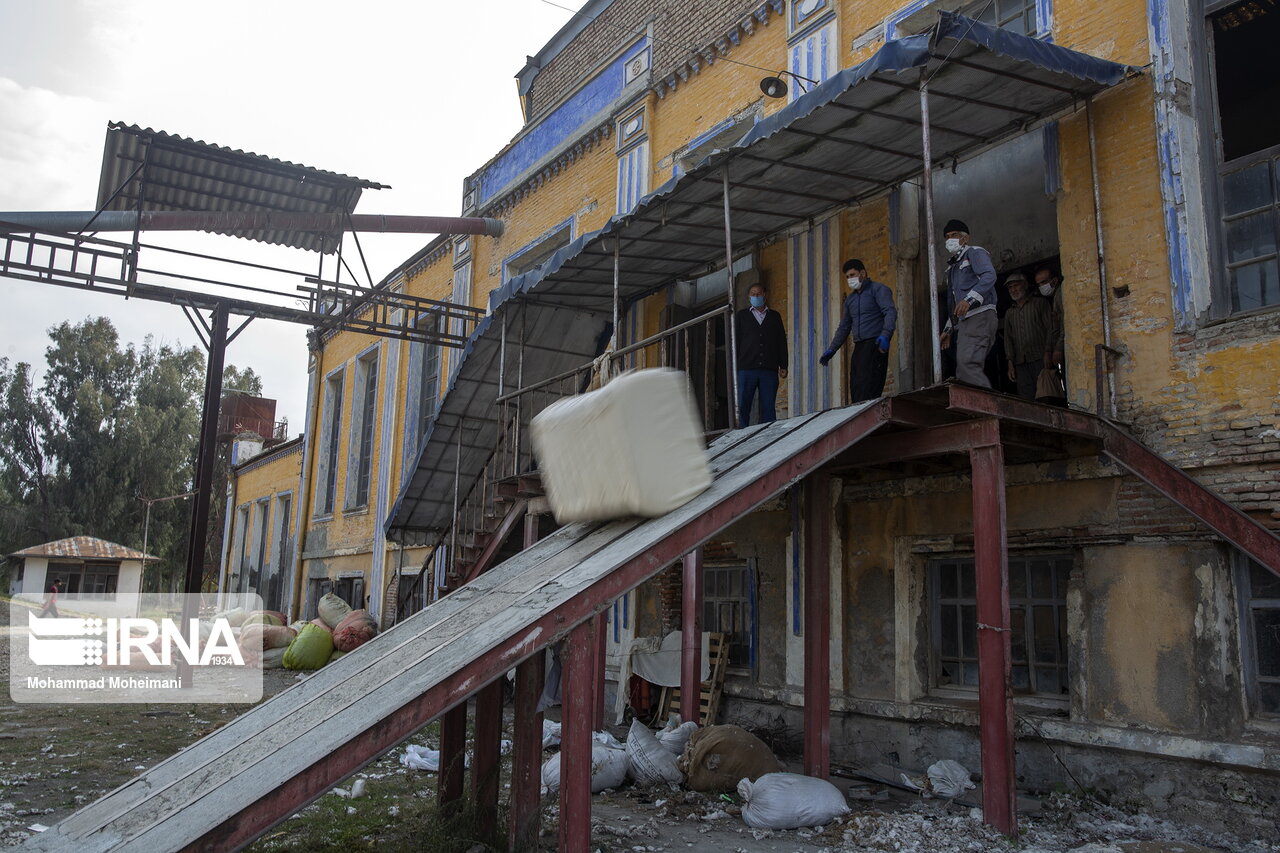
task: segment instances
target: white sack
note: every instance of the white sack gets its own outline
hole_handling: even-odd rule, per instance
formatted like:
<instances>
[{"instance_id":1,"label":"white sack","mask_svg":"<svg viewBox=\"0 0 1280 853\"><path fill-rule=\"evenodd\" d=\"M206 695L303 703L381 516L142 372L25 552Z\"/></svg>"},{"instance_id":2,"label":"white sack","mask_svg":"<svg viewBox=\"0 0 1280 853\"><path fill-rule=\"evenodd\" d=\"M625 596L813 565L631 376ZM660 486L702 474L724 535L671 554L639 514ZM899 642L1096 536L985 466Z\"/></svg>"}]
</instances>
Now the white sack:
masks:
<instances>
[{"instance_id":1,"label":"white sack","mask_svg":"<svg viewBox=\"0 0 1280 853\"><path fill-rule=\"evenodd\" d=\"M640 720L633 720L627 740L625 749L632 778L642 785L656 785L666 783L677 785L683 780L683 774L676 768L676 756L661 744L652 732Z\"/></svg>"},{"instance_id":2,"label":"white sack","mask_svg":"<svg viewBox=\"0 0 1280 853\"><path fill-rule=\"evenodd\" d=\"M543 719L543 734L542 747L544 750L553 746L559 745L561 741L561 723Z\"/></svg>"},{"instance_id":3,"label":"white sack","mask_svg":"<svg viewBox=\"0 0 1280 853\"><path fill-rule=\"evenodd\" d=\"M747 825L754 828L785 829L825 825L835 818L851 812L844 797L839 789L826 780L792 773L769 773L758 778L754 783L745 778L738 783L737 792L744 801L742 816Z\"/></svg>"},{"instance_id":4,"label":"white sack","mask_svg":"<svg viewBox=\"0 0 1280 853\"><path fill-rule=\"evenodd\" d=\"M532 419L531 436L543 483L556 518L560 524L632 516L657 517L674 510L705 490L711 482L701 424L687 375L670 367L627 372L601 389L557 402Z\"/></svg>"},{"instance_id":5,"label":"white sack","mask_svg":"<svg viewBox=\"0 0 1280 853\"><path fill-rule=\"evenodd\" d=\"M929 767L927 772L931 785L932 792L939 797L950 799L960 796L967 790L976 788L976 784L971 781L969 771L956 761L948 759L937 762Z\"/></svg>"},{"instance_id":6,"label":"white sack","mask_svg":"<svg viewBox=\"0 0 1280 853\"><path fill-rule=\"evenodd\" d=\"M693 732L697 730L698 726L696 722L679 723L679 718L676 714L663 730L656 733L656 738L660 744L675 756L680 756L684 751Z\"/></svg>"},{"instance_id":7,"label":"white sack","mask_svg":"<svg viewBox=\"0 0 1280 853\"><path fill-rule=\"evenodd\" d=\"M401 765L411 769L427 771L438 771L440 766L440 752L423 746L413 745L407 745L405 753L400 758ZM464 753L464 767L469 767L469 754Z\"/></svg>"},{"instance_id":8,"label":"white sack","mask_svg":"<svg viewBox=\"0 0 1280 853\"><path fill-rule=\"evenodd\" d=\"M628 759L624 749L612 748L601 743L593 741L592 746L591 789L594 794L604 790L619 787L625 781L628 767ZM559 790L561 771L561 753L557 753L545 762L542 767L542 784L544 792L551 793Z\"/></svg>"}]
</instances>

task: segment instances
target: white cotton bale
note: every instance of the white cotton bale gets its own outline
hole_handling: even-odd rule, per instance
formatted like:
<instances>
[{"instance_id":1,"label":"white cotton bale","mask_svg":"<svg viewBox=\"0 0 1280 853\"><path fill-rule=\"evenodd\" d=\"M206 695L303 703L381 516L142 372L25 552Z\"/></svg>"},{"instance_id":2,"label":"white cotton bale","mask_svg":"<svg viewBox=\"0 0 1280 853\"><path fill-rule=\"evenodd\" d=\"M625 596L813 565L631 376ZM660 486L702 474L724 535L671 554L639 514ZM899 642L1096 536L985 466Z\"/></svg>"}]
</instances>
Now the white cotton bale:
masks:
<instances>
[{"instance_id":1,"label":"white cotton bale","mask_svg":"<svg viewBox=\"0 0 1280 853\"><path fill-rule=\"evenodd\" d=\"M702 430L687 375L667 367L625 373L600 390L565 399L547 408L531 421L531 435L544 487L558 523L601 520L631 516L658 517L676 509L705 490L712 482Z\"/></svg>"}]
</instances>

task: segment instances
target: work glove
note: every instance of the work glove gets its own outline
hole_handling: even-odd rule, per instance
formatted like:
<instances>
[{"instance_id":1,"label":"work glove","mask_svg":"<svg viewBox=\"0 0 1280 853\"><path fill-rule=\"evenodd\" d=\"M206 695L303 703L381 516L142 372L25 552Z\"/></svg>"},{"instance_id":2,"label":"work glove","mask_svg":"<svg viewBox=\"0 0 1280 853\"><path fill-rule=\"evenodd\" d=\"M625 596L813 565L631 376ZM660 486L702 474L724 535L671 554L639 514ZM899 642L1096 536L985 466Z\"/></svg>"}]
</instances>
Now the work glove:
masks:
<instances>
[{"instance_id":1,"label":"work glove","mask_svg":"<svg viewBox=\"0 0 1280 853\"><path fill-rule=\"evenodd\" d=\"M887 353L889 346L890 338L884 334L877 337L876 341L880 352Z\"/></svg>"},{"instance_id":2,"label":"work glove","mask_svg":"<svg viewBox=\"0 0 1280 853\"><path fill-rule=\"evenodd\" d=\"M828 350L822 354L819 359L819 363L824 366L826 366L832 358L834 356L834 352L832 350Z\"/></svg>"}]
</instances>

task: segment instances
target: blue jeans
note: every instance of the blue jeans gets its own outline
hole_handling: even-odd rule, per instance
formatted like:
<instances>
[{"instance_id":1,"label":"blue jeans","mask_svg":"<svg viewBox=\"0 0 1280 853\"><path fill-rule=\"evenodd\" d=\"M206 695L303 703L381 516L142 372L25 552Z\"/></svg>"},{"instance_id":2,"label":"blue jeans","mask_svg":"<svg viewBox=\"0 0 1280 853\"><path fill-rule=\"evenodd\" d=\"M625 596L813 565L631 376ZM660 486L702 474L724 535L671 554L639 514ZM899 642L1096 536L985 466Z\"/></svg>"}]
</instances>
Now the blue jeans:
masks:
<instances>
[{"instance_id":1,"label":"blue jeans","mask_svg":"<svg viewBox=\"0 0 1280 853\"><path fill-rule=\"evenodd\" d=\"M738 427L746 427L749 421L754 397L758 391L760 399L760 423L768 423L776 420L775 404L779 383L778 370L739 369L737 372L739 407Z\"/></svg>"}]
</instances>

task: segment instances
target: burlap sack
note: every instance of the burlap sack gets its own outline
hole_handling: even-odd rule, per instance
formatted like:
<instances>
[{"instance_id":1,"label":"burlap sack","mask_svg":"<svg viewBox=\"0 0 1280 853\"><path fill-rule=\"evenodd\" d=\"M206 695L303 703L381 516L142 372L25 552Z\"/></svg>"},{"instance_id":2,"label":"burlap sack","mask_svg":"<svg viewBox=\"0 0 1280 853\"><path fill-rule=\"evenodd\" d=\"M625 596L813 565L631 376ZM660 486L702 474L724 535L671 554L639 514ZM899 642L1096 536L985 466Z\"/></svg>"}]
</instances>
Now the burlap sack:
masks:
<instances>
[{"instance_id":1,"label":"burlap sack","mask_svg":"<svg viewBox=\"0 0 1280 853\"><path fill-rule=\"evenodd\" d=\"M691 790L709 792L734 792L740 780L745 778L754 781L764 774L778 772L784 769L767 745L756 736L735 725L720 725L702 728L693 733L686 748L677 763L678 769L685 774L687 787Z\"/></svg>"}]
</instances>

